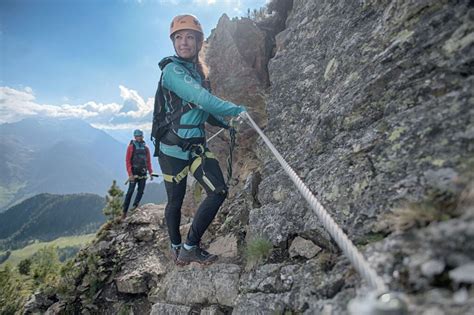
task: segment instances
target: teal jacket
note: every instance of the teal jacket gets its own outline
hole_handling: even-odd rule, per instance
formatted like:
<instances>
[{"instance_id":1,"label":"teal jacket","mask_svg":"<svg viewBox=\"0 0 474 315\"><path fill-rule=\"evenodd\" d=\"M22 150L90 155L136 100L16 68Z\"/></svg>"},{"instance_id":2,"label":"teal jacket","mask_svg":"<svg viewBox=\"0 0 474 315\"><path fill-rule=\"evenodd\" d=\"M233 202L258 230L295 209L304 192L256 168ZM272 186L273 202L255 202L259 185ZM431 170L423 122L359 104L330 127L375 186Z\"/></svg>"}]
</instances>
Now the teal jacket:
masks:
<instances>
[{"instance_id":1,"label":"teal jacket","mask_svg":"<svg viewBox=\"0 0 474 315\"><path fill-rule=\"evenodd\" d=\"M202 79L196 68L195 64L174 56L167 58L171 58L173 62L169 63L162 71L162 87L167 90L174 92L182 101L182 105L186 105L188 102L197 105L197 107L184 114L180 119L179 124L202 126L206 121L210 113L220 118L224 116L237 116L246 109L242 106L238 106L231 102L225 101L213 95L201 86ZM160 151L166 155L185 160L190 159L189 151L184 151L177 145L172 146L160 143ZM186 139L206 136L203 127L197 127L190 129L178 129L178 135L182 138ZM170 111L170 106L166 103L166 110Z\"/></svg>"}]
</instances>

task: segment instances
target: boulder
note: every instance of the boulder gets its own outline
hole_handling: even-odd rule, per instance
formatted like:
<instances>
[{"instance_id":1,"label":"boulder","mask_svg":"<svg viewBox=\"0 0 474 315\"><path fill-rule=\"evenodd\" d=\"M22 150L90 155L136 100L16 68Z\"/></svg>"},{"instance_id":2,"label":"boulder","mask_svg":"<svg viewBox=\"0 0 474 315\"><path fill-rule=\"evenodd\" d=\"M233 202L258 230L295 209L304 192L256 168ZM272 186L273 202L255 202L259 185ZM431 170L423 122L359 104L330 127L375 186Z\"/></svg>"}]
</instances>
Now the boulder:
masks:
<instances>
[{"instance_id":1,"label":"boulder","mask_svg":"<svg viewBox=\"0 0 474 315\"><path fill-rule=\"evenodd\" d=\"M472 261L471 263L460 266L449 272L449 276L453 281L457 283L461 283L474 284L474 264Z\"/></svg>"},{"instance_id":2,"label":"boulder","mask_svg":"<svg viewBox=\"0 0 474 315\"><path fill-rule=\"evenodd\" d=\"M289 249L290 257L298 257L296 256L304 257L308 259L312 258L318 254L322 249L311 241L305 239L298 236L293 241Z\"/></svg>"},{"instance_id":3,"label":"boulder","mask_svg":"<svg viewBox=\"0 0 474 315\"><path fill-rule=\"evenodd\" d=\"M227 314L223 311L222 311L220 307L216 305L211 305L213 306L206 307L201 310L200 315L224 315Z\"/></svg>"},{"instance_id":4,"label":"boulder","mask_svg":"<svg viewBox=\"0 0 474 315\"><path fill-rule=\"evenodd\" d=\"M187 315L191 312L191 307L183 305L178 305L162 303L157 303L152 306L152 309L150 315L160 315L164 314L169 315Z\"/></svg>"},{"instance_id":5,"label":"boulder","mask_svg":"<svg viewBox=\"0 0 474 315\"><path fill-rule=\"evenodd\" d=\"M224 258L229 258L236 257L238 253L237 250L238 245L237 242L237 238L233 235L225 235L227 236L218 237L216 240L211 243L208 249L209 252Z\"/></svg>"},{"instance_id":6,"label":"boulder","mask_svg":"<svg viewBox=\"0 0 474 315\"><path fill-rule=\"evenodd\" d=\"M185 305L210 303L228 306L234 306L235 300L238 294L238 285L240 269L239 265L227 264L214 264L204 269L193 264L181 269L176 269L167 275L162 285L162 289L165 293L166 301L177 304L185 304Z\"/></svg>"},{"instance_id":7,"label":"boulder","mask_svg":"<svg viewBox=\"0 0 474 315\"><path fill-rule=\"evenodd\" d=\"M149 241L153 239L154 233L153 229L149 227L140 227L134 231L134 237L139 241Z\"/></svg>"},{"instance_id":8,"label":"boulder","mask_svg":"<svg viewBox=\"0 0 474 315\"><path fill-rule=\"evenodd\" d=\"M147 283L145 277L140 272L136 271L135 272L131 272L115 278L115 282L117 287L117 290L122 293L135 294L139 294L144 293L148 291Z\"/></svg>"}]
</instances>

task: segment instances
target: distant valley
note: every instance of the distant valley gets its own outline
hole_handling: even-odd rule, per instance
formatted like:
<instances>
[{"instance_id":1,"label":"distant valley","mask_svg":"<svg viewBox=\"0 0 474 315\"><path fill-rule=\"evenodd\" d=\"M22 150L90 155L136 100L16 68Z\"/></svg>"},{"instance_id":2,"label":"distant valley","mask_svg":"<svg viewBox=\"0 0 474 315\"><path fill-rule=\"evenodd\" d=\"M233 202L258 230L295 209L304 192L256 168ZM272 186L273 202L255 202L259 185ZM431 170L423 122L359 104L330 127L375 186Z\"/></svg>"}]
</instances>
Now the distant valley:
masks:
<instances>
[{"instance_id":1,"label":"distant valley","mask_svg":"<svg viewBox=\"0 0 474 315\"><path fill-rule=\"evenodd\" d=\"M0 249L3 250L23 247L32 241L38 240L43 241L49 241L64 236L86 234L95 232L105 220L102 210L105 205L105 198L92 194L53 195L51 194L39 194L20 203L12 207L3 213L0 213Z\"/></svg>"},{"instance_id":2,"label":"distant valley","mask_svg":"<svg viewBox=\"0 0 474 315\"><path fill-rule=\"evenodd\" d=\"M105 195L114 178L123 190L127 188L122 185L126 176L124 160L126 145L116 140L104 131L94 128L83 121L76 119L27 118L19 122L0 124L0 144L1 148L0 157L0 212L4 211L11 206L40 193L64 194L83 193L92 193L100 195Z\"/></svg>"},{"instance_id":3,"label":"distant valley","mask_svg":"<svg viewBox=\"0 0 474 315\"><path fill-rule=\"evenodd\" d=\"M20 248L34 241L50 241L62 236L81 235L96 232L106 219L102 211L106 203L105 198L94 194L87 193L63 195L58 195L43 193L27 199L12 207L0 214L0 250L6 250ZM166 203L166 194L162 183L149 183L146 187L141 203Z\"/></svg>"}]
</instances>

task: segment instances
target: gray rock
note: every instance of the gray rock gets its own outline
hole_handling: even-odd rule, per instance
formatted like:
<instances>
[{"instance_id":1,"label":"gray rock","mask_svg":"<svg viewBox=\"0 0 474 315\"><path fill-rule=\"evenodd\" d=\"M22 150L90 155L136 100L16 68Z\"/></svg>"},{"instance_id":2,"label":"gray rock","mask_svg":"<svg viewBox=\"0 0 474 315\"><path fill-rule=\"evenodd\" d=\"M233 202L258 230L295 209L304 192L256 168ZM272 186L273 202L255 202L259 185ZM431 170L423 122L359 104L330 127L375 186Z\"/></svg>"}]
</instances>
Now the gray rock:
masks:
<instances>
[{"instance_id":1,"label":"gray rock","mask_svg":"<svg viewBox=\"0 0 474 315\"><path fill-rule=\"evenodd\" d=\"M474 282L474 263L471 263L460 266L449 272L449 276L454 282L461 283L466 283L473 284Z\"/></svg>"},{"instance_id":2,"label":"gray rock","mask_svg":"<svg viewBox=\"0 0 474 315\"><path fill-rule=\"evenodd\" d=\"M139 227L136 231L135 229L134 236L135 238L140 241L149 241L153 239L153 237L154 233L152 229L148 227Z\"/></svg>"},{"instance_id":3,"label":"gray rock","mask_svg":"<svg viewBox=\"0 0 474 315\"><path fill-rule=\"evenodd\" d=\"M212 305L212 306L204 308L201 310L200 315L224 315L225 313L216 305Z\"/></svg>"},{"instance_id":4,"label":"gray rock","mask_svg":"<svg viewBox=\"0 0 474 315\"><path fill-rule=\"evenodd\" d=\"M437 275L441 274L443 272L445 268L445 264L444 262L440 260L433 259L426 262L421 265L421 271L423 275L430 278Z\"/></svg>"},{"instance_id":5,"label":"gray rock","mask_svg":"<svg viewBox=\"0 0 474 315\"><path fill-rule=\"evenodd\" d=\"M38 314L42 313L48 309L52 304L53 306L54 301L52 300L46 295L40 292L35 292L37 293L32 294L24 306L24 314Z\"/></svg>"},{"instance_id":6,"label":"gray rock","mask_svg":"<svg viewBox=\"0 0 474 315\"><path fill-rule=\"evenodd\" d=\"M312 258L318 254L322 249L311 241L305 239L298 236L293 241L289 249L290 257L294 257L299 256L304 257L309 259Z\"/></svg>"},{"instance_id":7,"label":"gray rock","mask_svg":"<svg viewBox=\"0 0 474 315\"><path fill-rule=\"evenodd\" d=\"M249 215L249 232L247 237L250 239L263 236L272 242L275 246L279 246L281 243L286 241L290 235L295 233L308 235L312 241L325 248L333 248L330 238L327 232L323 229L315 215L299 201L292 204L287 203L275 205L266 205L251 211Z\"/></svg>"},{"instance_id":8,"label":"gray rock","mask_svg":"<svg viewBox=\"0 0 474 315\"><path fill-rule=\"evenodd\" d=\"M170 315L187 315L191 312L191 307L182 305L177 305L162 303L157 303L152 306L152 309L150 315L165 315L163 314Z\"/></svg>"},{"instance_id":9,"label":"gray rock","mask_svg":"<svg viewBox=\"0 0 474 315\"><path fill-rule=\"evenodd\" d=\"M290 290L294 280L297 276L295 275L299 268L299 265L290 265L286 266L282 264L266 264L247 274L241 277L240 291L244 293L249 292L259 292L270 293L285 292Z\"/></svg>"},{"instance_id":10,"label":"gray rock","mask_svg":"<svg viewBox=\"0 0 474 315\"><path fill-rule=\"evenodd\" d=\"M65 304L61 302L57 302L53 304L47 309L47 311L43 314L46 315L54 315L64 313L65 310L64 309Z\"/></svg>"},{"instance_id":11,"label":"gray rock","mask_svg":"<svg viewBox=\"0 0 474 315\"><path fill-rule=\"evenodd\" d=\"M239 296L235 304L236 305L232 312L232 315L244 315L251 314L266 315L283 314L289 298L288 294L275 294L253 293L249 293L247 294Z\"/></svg>"},{"instance_id":12,"label":"gray rock","mask_svg":"<svg viewBox=\"0 0 474 315\"><path fill-rule=\"evenodd\" d=\"M96 254L100 256L105 256L110 247L110 242L106 241L100 241L92 247L90 248L90 252L94 254Z\"/></svg>"},{"instance_id":13,"label":"gray rock","mask_svg":"<svg viewBox=\"0 0 474 315\"><path fill-rule=\"evenodd\" d=\"M429 308L424 311L423 311L422 315L445 315L446 313L438 308L436 307L429 307Z\"/></svg>"},{"instance_id":14,"label":"gray rock","mask_svg":"<svg viewBox=\"0 0 474 315\"><path fill-rule=\"evenodd\" d=\"M455 181L457 180L459 175L454 169L450 168L443 168L439 169L433 169L427 170L424 174L428 184L441 190L442 191L457 192L458 188Z\"/></svg>"},{"instance_id":15,"label":"gray rock","mask_svg":"<svg viewBox=\"0 0 474 315\"><path fill-rule=\"evenodd\" d=\"M122 242L126 240L125 239L128 237L128 233L123 233L119 234L116 238L117 243L118 242Z\"/></svg>"},{"instance_id":16,"label":"gray rock","mask_svg":"<svg viewBox=\"0 0 474 315\"><path fill-rule=\"evenodd\" d=\"M192 265L181 269L174 269L171 273L167 274L161 289L165 292L166 300L172 303L189 305L194 303L201 304L209 303L229 306L233 306L238 293L238 283L240 270L239 266L231 264L214 264L208 267L204 268Z\"/></svg>"},{"instance_id":17,"label":"gray rock","mask_svg":"<svg viewBox=\"0 0 474 315\"><path fill-rule=\"evenodd\" d=\"M227 258L236 257L238 252L237 251L237 238L233 235L228 235L226 236L218 237L216 240L211 243L208 249L209 252L218 256Z\"/></svg>"},{"instance_id":18,"label":"gray rock","mask_svg":"<svg viewBox=\"0 0 474 315\"><path fill-rule=\"evenodd\" d=\"M129 224L146 225L150 224L157 225L163 225L164 221L164 205L146 204L136 209L128 218Z\"/></svg>"},{"instance_id":19,"label":"gray rock","mask_svg":"<svg viewBox=\"0 0 474 315\"><path fill-rule=\"evenodd\" d=\"M464 304L468 301L469 297L469 294L466 288L461 288L460 290L456 291L453 295L453 300L458 304Z\"/></svg>"},{"instance_id":20,"label":"gray rock","mask_svg":"<svg viewBox=\"0 0 474 315\"><path fill-rule=\"evenodd\" d=\"M115 282L117 287L117 290L122 293L134 294L138 294L147 292L148 290L146 279L144 277L140 272L136 271L135 272L131 272L121 276L115 278Z\"/></svg>"},{"instance_id":21,"label":"gray rock","mask_svg":"<svg viewBox=\"0 0 474 315\"><path fill-rule=\"evenodd\" d=\"M252 21L248 19L231 20L225 13L219 20L217 26L211 33L208 39L209 44L205 58L210 70L209 77L212 83L213 93L224 99L234 101L240 104L244 104L251 111L254 118L258 123L266 120L265 99L265 91L269 84L267 64L272 52L272 39L269 32L261 29ZM252 128L246 124L242 124L239 128L237 139L237 145L234 151L234 161L242 161L233 164L233 176L236 181L244 182L248 175L256 170L255 154L251 148L255 145L256 135ZM228 136L215 138L210 144L211 151L215 153L221 165L225 165L228 154ZM210 128L211 132L219 130ZM234 73L230 77L228 73Z\"/></svg>"},{"instance_id":22,"label":"gray rock","mask_svg":"<svg viewBox=\"0 0 474 315\"><path fill-rule=\"evenodd\" d=\"M123 293L136 294L148 292L148 280L156 280L166 272L166 267L167 259L163 257L160 253L151 250L144 246L141 248L131 252L129 257L135 257L128 261L124 261L124 267L115 278L115 282L117 286L118 291Z\"/></svg>"}]
</instances>

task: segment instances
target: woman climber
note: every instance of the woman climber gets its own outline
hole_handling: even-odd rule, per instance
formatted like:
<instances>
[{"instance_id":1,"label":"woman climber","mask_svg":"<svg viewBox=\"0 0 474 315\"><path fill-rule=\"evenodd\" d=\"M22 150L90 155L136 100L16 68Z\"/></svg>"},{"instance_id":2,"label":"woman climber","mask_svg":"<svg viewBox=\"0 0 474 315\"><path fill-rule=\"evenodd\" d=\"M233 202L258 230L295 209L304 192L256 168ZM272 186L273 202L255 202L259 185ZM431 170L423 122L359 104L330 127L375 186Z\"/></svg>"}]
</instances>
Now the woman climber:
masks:
<instances>
[{"instance_id":1,"label":"woman climber","mask_svg":"<svg viewBox=\"0 0 474 315\"><path fill-rule=\"evenodd\" d=\"M203 44L204 34L200 23L195 16L187 14L177 16L171 21L170 36L176 55L162 59L159 65L162 71L162 75L155 98L155 108L152 135L156 140L155 154L158 158L163 174L168 200L165 211L165 216L171 243L170 250L177 265L184 265L194 262L209 264L214 262L219 258L202 249L200 243L202 236L214 218L227 195L228 189L218 162L207 147L204 126L205 121L224 127L228 127L222 117L227 116L237 116L246 111L245 107L236 105L231 102L225 101L211 94L205 65L198 55ZM182 243L180 231L181 209L185 195L188 171L192 174L205 190L207 195L198 208L184 243Z\"/></svg>"}]
</instances>

